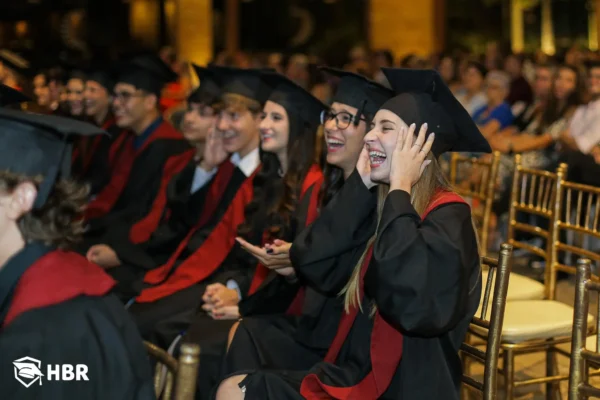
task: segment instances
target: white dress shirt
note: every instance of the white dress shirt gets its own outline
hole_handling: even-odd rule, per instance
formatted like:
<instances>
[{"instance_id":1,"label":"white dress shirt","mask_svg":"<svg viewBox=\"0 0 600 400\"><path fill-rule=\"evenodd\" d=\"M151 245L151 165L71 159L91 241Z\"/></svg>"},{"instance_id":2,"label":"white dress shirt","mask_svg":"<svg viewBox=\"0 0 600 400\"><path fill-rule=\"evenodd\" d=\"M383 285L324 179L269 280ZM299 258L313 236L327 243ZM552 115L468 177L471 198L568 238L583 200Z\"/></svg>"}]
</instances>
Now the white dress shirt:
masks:
<instances>
[{"instance_id":1,"label":"white dress shirt","mask_svg":"<svg viewBox=\"0 0 600 400\"><path fill-rule=\"evenodd\" d=\"M570 135L574 140L580 152L585 154L589 154L593 147L600 143L600 100L595 100L586 105L582 105L577 108L570 123Z\"/></svg>"}]
</instances>

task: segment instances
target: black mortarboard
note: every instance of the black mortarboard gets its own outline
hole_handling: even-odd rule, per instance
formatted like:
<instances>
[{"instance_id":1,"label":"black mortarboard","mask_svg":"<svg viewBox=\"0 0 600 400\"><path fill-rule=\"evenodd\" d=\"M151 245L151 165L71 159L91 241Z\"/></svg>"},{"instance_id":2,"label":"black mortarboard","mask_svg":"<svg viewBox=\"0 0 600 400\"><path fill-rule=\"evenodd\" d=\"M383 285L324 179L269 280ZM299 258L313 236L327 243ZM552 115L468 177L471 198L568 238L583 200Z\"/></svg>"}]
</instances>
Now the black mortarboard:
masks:
<instances>
[{"instance_id":1,"label":"black mortarboard","mask_svg":"<svg viewBox=\"0 0 600 400\"><path fill-rule=\"evenodd\" d=\"M106 89L109 93L113 92L116 81L116 76L113 70L109 67L102 67L104 66L91 69L87 70L87 81L92 81L97 83Z\"/></svg>"},{"instance_id":2,"label":"black mortarboard","mask_svg":"<svg viewBox=\"0 0 600 400\"><path fill-rule=\"evenodd\" d=\"M449 151L458 152L491 152L490 146L469 114L455 97L438 73L433 70L420 70L383 68L384 73L393 89L398 95L387 101L381 108L388 110L399 116L408 125L415 123L418 130L423 123L428 123L429 131L435 133L435 140L431 151L437 156Z\"/></svg>"},{"instance_id":3,"label":"black mortarboard","mask_svg":"<svg viewBox=\"0 0 600 400\"><path fill-rule=\"evenodd\" d=\"M219 73L217 69L213 67L203 67L193 64L192 65L200 83L199 87L192 92L188 98L188 102L201 103L209 105L213 104L220 98L222 91L223 78Z\"/></svg>"},{"instance_id":4,"label":"black mortarboard","mask_svg":"<svg viewBox=\"0 0 600 400\"><path fill-rule=\"evenodd\" d=\"M21 92L6 85L0 83L0 106L4 106L30 101L31 99L27 96Z\"/></svg>"},{"instance_id":5,"label":"black mortarboard","mask_svg":"<svg viewBox=\"0 0 600 400\"><path fill-rule=\"evenodd\" d=\"M271 91L270 87L263 79L263 75L271 72L265 69L244 69L228 67L220 67L214 67L218 72L224 76L224 82L222 90L223 94L236 94L258 101L261 105L265 103L269 96Z\"/></svg>"},{"instance_id":6,"label":"black mortarboard","mask_svg":"<svg viewBox=\"0 0 600 400\"><path fill-rule=\"evenodd\" d=\"M30 72L30 65L29 61L24 58L20 55L9 50L5 49L0 49L0 61L9 68L20 74L24 75L28 75Z\"/></svg>"},{"instance_id":7,"label":"black mortarboard","mask_svg":"<svg viewBox=\"0 0 600 400\"><path fill-rule=\"evenodd\" d=\"M47 200L58 177L68 177L70 173L72 137L79 135L87 136L105 133L101 129L94 125L68 118L30 113L7 109L0 109L0 169L31 176L43 175L44 179L38 190L38 194L34 207L39 210Z\"/></svg>"},{"instance_id":8,"label":"black mortarboard","mask_svg":"<svg viewBox=\"0 0 600 400\"><path fill-rule=\"evenodd\" d=\"M264 77L265 82L271 86L272 91L268 99L284 107L288 113L295 113L305 122L310 126L315 127L320 124L320 114L328 107L309 92L282 74L276 73L266 73Z\"/></svg>"},{"instance_id":9,"label":"black mortarboard","mask_svg":"<svg viewBox=\"0 0 600 400\"><path fill-rule=\"evenodd\" d=\"M139 89L159 96L164 86L168 83L176 80L177 74L158 56L153 54L149 55L142 55L134 58L124 64L121 69L117 82L130 84Z\"/></svg>"},{"instance_id":10,"label":"black mortarboard","mask_svg":"<svg viewBox=\"0 0 600 400\"><path fill-rule=\"evenodd\" d=\"M389 89L376 82L372 81L361 75L338 69L327 67L321 67L319 68L329 74L340 78L335 95L333 97L332 102L338 102L358 109L358 114L356 120L358 122L362 114L367 114L372 118L383 103L393 96L393 92Z\"/></svg>"}]
</instances>

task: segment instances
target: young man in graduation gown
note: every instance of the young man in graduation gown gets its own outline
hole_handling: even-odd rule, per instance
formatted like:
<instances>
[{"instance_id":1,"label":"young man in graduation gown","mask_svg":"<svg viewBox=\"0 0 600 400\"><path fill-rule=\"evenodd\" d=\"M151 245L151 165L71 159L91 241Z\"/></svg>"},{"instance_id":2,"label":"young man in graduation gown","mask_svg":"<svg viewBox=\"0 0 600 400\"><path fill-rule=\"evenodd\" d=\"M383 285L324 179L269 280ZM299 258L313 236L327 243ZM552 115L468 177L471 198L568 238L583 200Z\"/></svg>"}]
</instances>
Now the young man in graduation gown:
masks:
<instances>
[{"instance_id":1,"label":"young man in graduation gown","mask_svg":"<svg viewBox=\"0 0 600 400\"><path fill-rule=\"evenodd\" d=\"M107 238L107 243L92 246L87 254L88 259L103 267L119 282L117 290L122 298L129 299L139 294L143 277L147 271L164 264L185 238L189 231L202 220L206 220L218 211L218 207L223 200L222 195L229 183L234 190L239 185L229 182L232 176L222 175L203 186L197 185L194 179L203 160L227 156L220 139L216 138L214 130L221 96L222 78L214 68L206 68L194 66L202 84L188 97L188 109L184 115L183 136L195 149L195 155L180 173L172 178L166 190L166 204L154 204L151 214L134 225L126 236L115 236ZM233 168L228 171L233 175Z\"/></svg>"},{"instance_id":2,"label":"young man in graduation gown","mask_svg":"<svg viewBox=\"0 0 600 400\"><path fill-rule=\"evenodd\" d=\"M90 193L93 197L107 184L111 177L112 170L111 147L123 130L116 125L112 110L112 94L115 84L114 74L108 69L98 68L89 73L85 84L84 99L85 112L88 119L109 134L91 138L81 137L76 142L73 154L73 174L81 181L90 185ZM112 152L118 152L119 148L114 148Z\"/></svg>"},{"instance_id":3,"label":"young man in graduation gown","mask_svg":"<svg viewBox=\"0 0 600 400\"><path fill-rule=\"evenodd\" d=\"M270 87L263 80L263 71L234 69L219 67L220 71L227 76L223 90L222 103L223 109L219 116L217 128L226 151L233 154L219 169L201 162L201 168L197 169L194 180L196 185L204 186L212 179L217 179L221 168L235 167L219 207L222 211L214 213L207 222L201 221L188 233L176 250L163 265L147 273L144 280L146 286L129 310L133 313L143 335L150 336L158 322L179 317L188 322L198 310L202 303L202 296L207 285L216 282L229 285L228 290L237 297L235 288L242 284L237 277L246 278L246 272L242 273L236 268L228 268L206 271L205 279L189 281L187 271L201 267L203 263L215 264L209 260L199 260L196 254L204 254L207 248L213 258L223 258L228 254L231 242L235 240L237 225L243 222L245 208L252 199L254 177L258 170L260 162L259 145L260 140L259 131L263 106L270 92ZM208 239L224 236L226 240L215 242ZM223 216L227 216L227 221L221 221Z\"/></svg>"},{"instance_id":4,"label":"young man in graduation gown","mask_svg":"<svg viewBox=\"0 0 600 400\"><path fill-rule=\"evenodd\" d=\"M186 165L190 157L190 146L176 130L167 122L163 120L158 107L161 89L165 83L175 78L175 74L155 55L135 57L123 67L115 85L113 101L115 119L117 127L130 130L130 135L122 135L112 144L119 149L110 181L91 203L86 211L86 215L89 225L84 244L79 249L85 253L91 245L106 242L106 238L115 235L126 235L134 224L146 216L151 210L158 196L164 196L164 190L168 181Z\"/></svg>"},{"instance_id":5,"label":"young man in graduation gown","mask_svg":"<svg viewBox=\"0 0 600 400\"><path fill-rule=\"evenodd\" d=\"M333 264L328 270L313 264L293 263L298 278L331 295L343 296L345 308L333 341L323 360L306 369L290 360L276 371L260 366L249 373L249 368L220 386L216 399L312 399L323 398L346 399L459 399L462 370L458 352L480 300L481 274L476 234L469 205L451 190L436 159L446 151L491 152L490 146L470 117L434 70L384 70L386 77L398 95L382 105L365 140L366 146L352 175L340 193L310 229L323 241L343 239L351 248L352 234L345 233L365 219L377 222L376 230L357 264ZM275 350L256 335L261 324L243 319L232 341L228 357L235 353L251 355ZM302 347L288 342L289 353L301 351ZM319 258L327 258L329 252L324 248L319 251ZM370 189L379 184L377 202ZM377 208L377 218L369 214ZM428 128L436 132L427 137ZM269 336L269 344L276 341Z\"/></svg>"},{"instance_id":6,"label":"young man in graduation gown","mask_svg":"<svg viewBox=\"0 0 600 400\"><path fill-rule=\"evenodd\" d=\"M154 399L151 371L139 333L119 301L110 292L115 283L104 271L81 256L67 250L83 231L80 216L86 201L86 188L68 179L71 148L70 137L77 134L90 135L102 133L100 129L90 124L57 117L23 113L19 111L0 109L0 378L3 399ZM83 366L87 380L58 380L55 375L52 379L48 367L70 363L74 370Z\"/></svg>"}]
</instances>

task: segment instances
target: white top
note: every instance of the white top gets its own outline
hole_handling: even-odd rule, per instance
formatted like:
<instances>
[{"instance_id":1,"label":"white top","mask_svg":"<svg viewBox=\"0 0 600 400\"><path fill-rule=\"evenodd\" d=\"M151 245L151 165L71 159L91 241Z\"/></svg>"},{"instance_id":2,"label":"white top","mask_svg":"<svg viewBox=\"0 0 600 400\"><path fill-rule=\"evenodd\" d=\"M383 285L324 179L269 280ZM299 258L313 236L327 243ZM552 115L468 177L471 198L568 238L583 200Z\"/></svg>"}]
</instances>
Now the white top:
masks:
<instances>
[{"instance_id":1,"label":"white top","mask_svg":"<svg viewBox=\"0 0 600 400\"><path fill-rule=\"evenodd\" d=\"M487 98L484 92L480 92L475 94L467 101L467 94L464 89L456 93L456 97L463 107L467 110L470 115L472 115L479 109L486 105L487 105Z\"/></svg>"},{"instance_id":2,"label":"white top","mask_svg":"<svg viewBox=\"0 0 600 400\"><path fill-rule=\"evenodd\" d=\"M582 153L587 154L591 151L593 147L600 143L600 100L596 100L585 105L579 106L576 110L571 121L570 128L570 134L576 143L578 148Z\"/></svg>"},{"instance_id":3,"label":"white top","mask_svg":"<svg viewBox=\"0 0 600 400\"><path fill-rule=\"evenodd\" d=\"M234 153L230 158L230 162L235 166L239 168L246 177L249 177L256 169L260 163L259 147L248 154L243 158L240 158L239 153ZM214 168L210 171L206 171L198 166L195 171L191 186L190 193L194 193L199 190L207 184L217 172L217 168Z\"/></svg>"}]
</instances>

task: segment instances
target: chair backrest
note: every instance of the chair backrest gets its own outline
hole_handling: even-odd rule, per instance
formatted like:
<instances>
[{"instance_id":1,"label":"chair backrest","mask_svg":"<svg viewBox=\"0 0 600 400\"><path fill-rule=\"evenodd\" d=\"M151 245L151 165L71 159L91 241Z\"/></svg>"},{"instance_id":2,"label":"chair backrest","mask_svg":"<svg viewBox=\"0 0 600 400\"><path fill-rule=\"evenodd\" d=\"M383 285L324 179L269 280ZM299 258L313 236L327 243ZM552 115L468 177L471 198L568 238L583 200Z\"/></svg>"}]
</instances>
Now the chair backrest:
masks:
<instances>
[{"instance_id":1,"label":"chair backrest","mask_svg":"<svg viewBox=\"0 0 600 400\"><path fill-rule=\"evenodd\" d=\"M516 155L511 194L508 227L507 242L515 248L521 249L543 258L548 266L550 262L550 252L551 230L555 214L558 184L562 181L567 168L566 164L561 164L555 172L533 169L523 167L520 155ZM527 242L518 239L518 233L527 233L538 239L539 245L532 241ZM540 227L540 216L547 224L547 228Z\"/></svg>"},{"instance_id":2,"label":"chair backrest","mask_svg":"<svg viewBox=\"0 0 600 400\"><path fill-rule=\"evenodd\" d=\"M154 377L154 387L157 398L181 400L190 400L194 399L195 395L197 375L199 361L200 347L195 344L182 344L180 352L179 362L164 350L151 343L144 341L145 347L148 353L156 362ZM167 369L166 380L164 387L162 378L163 372L163 367ZM175 397L173 397L173 384L174 380L176 388Z\"/></svg>"},{"instance_id":3,"label":"chair backrest","mask_svg":"<svg viewBox=\"0 0 600 400\"><path fill-rule=\"evenodd\" d=\"M482 392L485 400L497 399L497 369L506 301L510 274L512 267L512 246L503 243L498 260L486 257L481 258L483 266L487 266L489 270L485 284L483 300L477 313L471 322L471 329L475 327L487 330L487 338L485 352L468 342L464 342L461 346L461 351L485 364L483 381L464 374L462 379L463 383ZM490 312L489 307L490 299L492 300Z\"/></svg>"},{"instance_id":4,"label":"chair backrest","mask_svg":"<svg viewBox=\"0 0 600 400\"><path fill-rule=\"evenodd\" d=\"M580 259L577 264L574 313L572 335L572 344L569 379L569 400L575 400L586 399L590 396L596 397L600 397L600 389L590 386L588 378L588 363L592 363L597 367L600 363L600 353L598 352L600 344L598 339L600 336L596 336L595 350L590 350L586 348L586 339L589 332L588 325L588 317L590 298L590 290L600 293L600 284L596 281L592 280L591 267L591 261L588 259ZM596 323L596 333L600 327L600 312L595 317Z\"/></svg>"},{"instance_id":5,"label":"chair backrest","mask_svg":"<svg viewBox=\"0 0 600 400\"><path fill-rule=\"evenodd\" d=\"M489 157L468 157L458 153L452 153L450 168L450 182L457 193L473 203L478 202L478 207L472 207L473 211L473 217L479 230L480 244L482 255L486 256L489 242L489 227L494 197L494 191L498 175L500 156L500 152L495 152Z\"/></svg>"},{"instance_id":6,"label":"chair backrest","mask_svg":"<svg viewBox=\"0 0 600 400\"><path fill-rule=\"evenodd\" d=\"M555 202L555 207L550 254L550 267L547 272L548 291L547 297L554 300L556 288L556 275L559 270L571 274L576 274L576 268L572 265L567 265L566 257L561 260L560 256L569 253L579 258L584 257L597 262L600 261L600 254L585 248L584 241L569 241L576 235L586 235L593 238L600 239L600 188L566 181L558 181L557 185L558 201ZM591 279L598 279L594 274Z\"/></svg>"}]
</instances>

